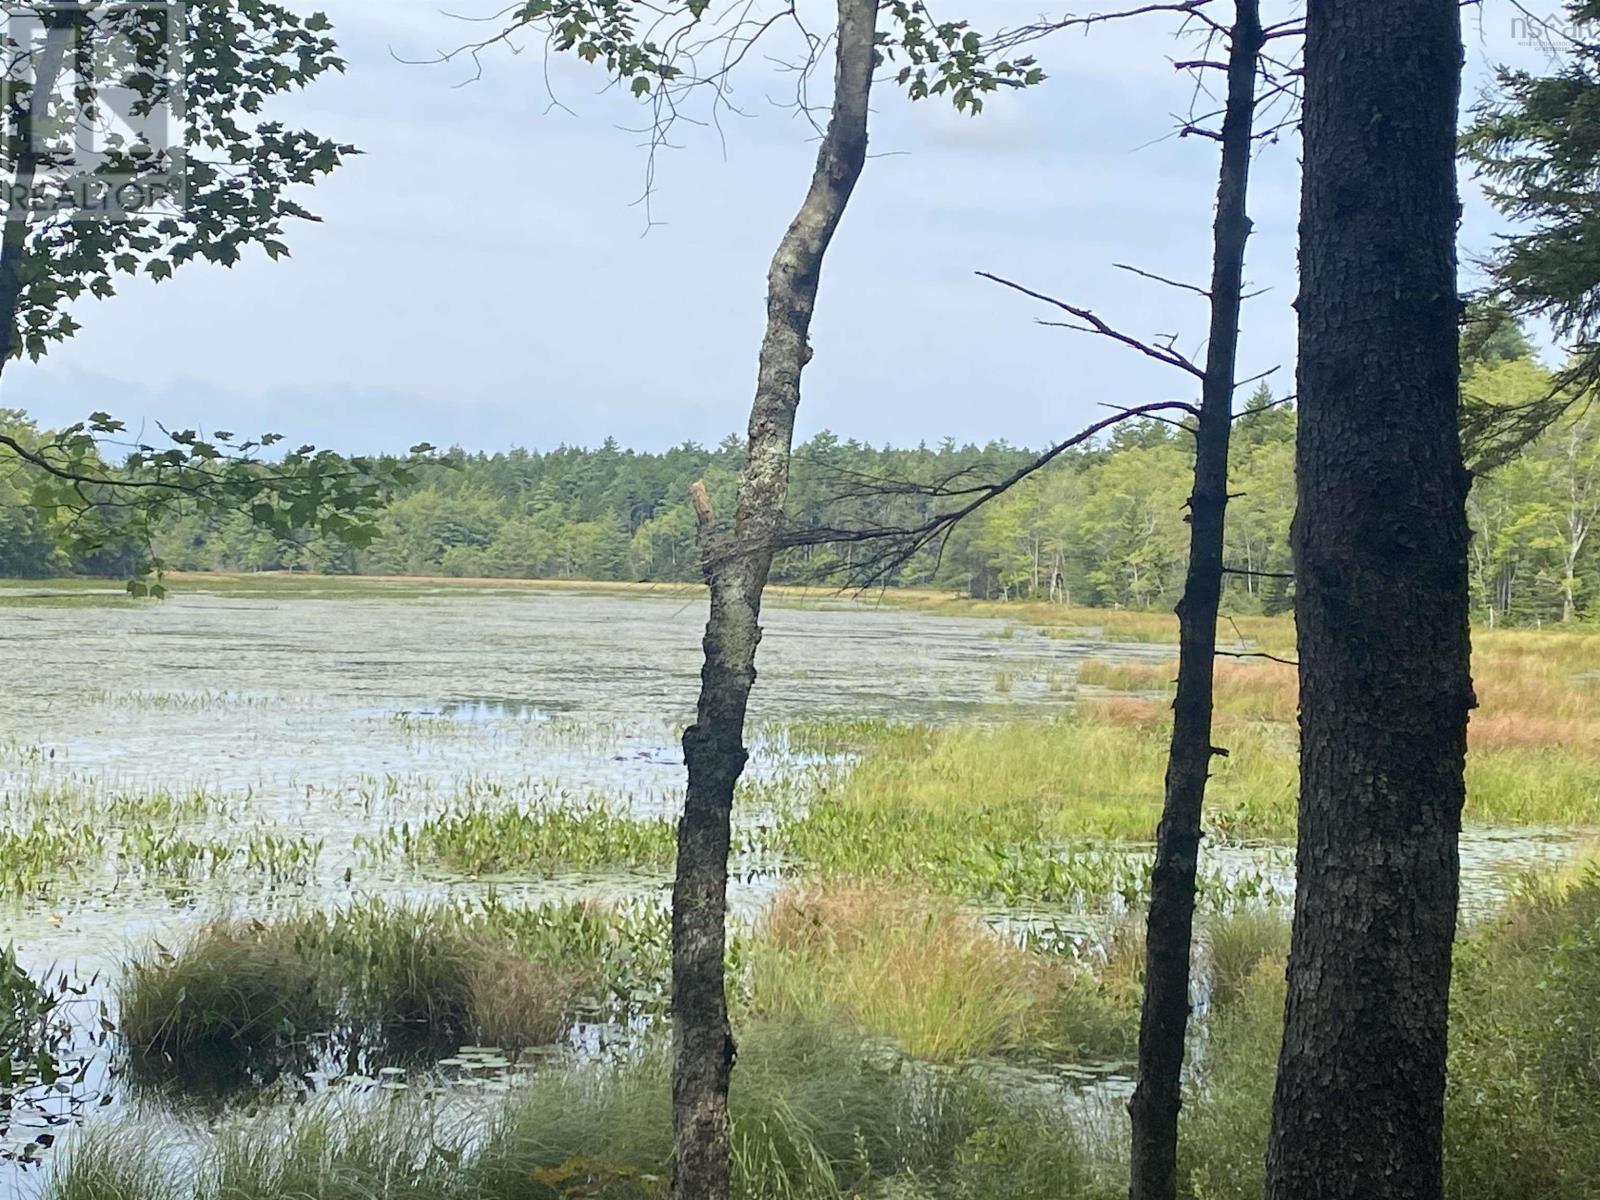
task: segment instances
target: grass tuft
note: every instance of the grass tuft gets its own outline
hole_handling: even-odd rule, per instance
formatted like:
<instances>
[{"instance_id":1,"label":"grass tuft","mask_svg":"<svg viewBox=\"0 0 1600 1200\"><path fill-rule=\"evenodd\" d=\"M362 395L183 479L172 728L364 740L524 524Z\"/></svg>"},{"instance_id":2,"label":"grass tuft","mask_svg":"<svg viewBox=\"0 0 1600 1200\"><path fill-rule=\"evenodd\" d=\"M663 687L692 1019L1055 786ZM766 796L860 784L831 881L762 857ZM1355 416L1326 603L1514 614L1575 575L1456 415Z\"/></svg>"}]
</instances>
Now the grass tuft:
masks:
<instances>
[{"instance_id":1,"label":"grass tuft","mask_svg":"<svg viewBox=\"0 0 1600 1200\"><path fill-rule=\"evenodd\" d=\"M196 1061L233 1063L249 1081L264 1079L333 1047L390 1054L426 1044L443 1047L470 1041L514 1049L558 1040L579 1010L625 1009L641 995L658 993L666 970L666 918L652 909L606 910L580 903L516 909L490 902L475 906L416 908L371 901L332 914L310 913L273 923L226 921L206 925L176 952L158 947L131 963L119 989L120 1033L136 1062L151 1067Z\"/></svg>"},{"instance_id":2,"label":"grass tuft","mask_svg":"<svg viewBox=\"0 0 1600 1200\"><path fill-rule=\"evenodd\" d=\"M782 895L758 927L748 952L753 1012L777 1020L819 1024L840 1022L869 1035L892 1039L910 1056L951 1063L981 1055L1024 1051L1120 1058L1131 1050L1138 993L1125 987L1105 988L1089 968L1026 949L945 900L922 893L861 885L828 890L794 890Z\"/></svg>"}]
</instances>

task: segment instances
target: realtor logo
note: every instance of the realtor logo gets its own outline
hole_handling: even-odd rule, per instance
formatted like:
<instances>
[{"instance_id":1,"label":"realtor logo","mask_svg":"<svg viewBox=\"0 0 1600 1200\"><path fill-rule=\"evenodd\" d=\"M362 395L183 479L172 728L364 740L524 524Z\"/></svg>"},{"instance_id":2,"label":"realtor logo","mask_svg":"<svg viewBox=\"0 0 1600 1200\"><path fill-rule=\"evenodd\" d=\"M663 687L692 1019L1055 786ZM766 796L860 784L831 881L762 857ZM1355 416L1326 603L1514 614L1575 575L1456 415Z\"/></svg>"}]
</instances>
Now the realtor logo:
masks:
<instances>
[{"instance_id":1,"label":"realtor logo","mask_svg":"<svg viewBox=\"0 0 1600 1200\"><path fill-rule=\"evenodd\" d=\"M184 113L184 60L185 14L182 0L0 0L0 179L8 218L22 213L90 220L181 214L185 210Z\"/></svg>"},{"instance_id":2,"label":"realtor logo","mask_svg":"<svg viewBox=\"0 0 1600 1200\"><path fill-rule=\"evenodd\" d=\"M1569 13L1559 12L1544 17L1523 10L1522 14L1511 18L1512 38L1522 46L1544 50L1553 56L1559 56L1581 42L1592 40L1595 32L1594 21L1574 19Z\"/></svg>"}]
</instances>

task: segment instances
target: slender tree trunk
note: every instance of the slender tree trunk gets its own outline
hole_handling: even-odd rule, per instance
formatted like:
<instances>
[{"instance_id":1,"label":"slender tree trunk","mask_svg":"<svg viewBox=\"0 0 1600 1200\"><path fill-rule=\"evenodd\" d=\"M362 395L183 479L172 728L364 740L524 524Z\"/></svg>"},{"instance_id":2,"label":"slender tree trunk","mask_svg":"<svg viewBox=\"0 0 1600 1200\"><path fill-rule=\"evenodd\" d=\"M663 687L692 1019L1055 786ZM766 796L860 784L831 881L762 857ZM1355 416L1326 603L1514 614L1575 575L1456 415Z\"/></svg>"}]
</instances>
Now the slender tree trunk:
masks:
<instances>
[{"instance_id":1,"label":"slender tree trunk","mask_svg":"<svg viewBox=\"0 0 1600 1200\"><path fill-rule=\"evenodd\" d=\"M709 497L700 483L693 490L710 601L697 719L682 738L689 781L679 830L672 917L674 1193L678 1200L725 1200L729 1193L728 1087L735 1051L727 1014L724 974L727 867L734 788L746 762L743 731L760 632L760 606L783 516L801 372L811 354L808 337L823 258L864 165L877 0L839 0L833 109L807 196L775 252L768 278L768 314L732 530L726 537L715 533Z\"/></svg>"},{"instance_id":2,"label":"slender tree trunk","mask_svg":"<svg viewBox=\"0 0 1600 1200\"><path fill-rule=\"evenodd\" d=\"M1139 1043L1137 1085L1129 1107L1132 1121L1130 1200L1174 1200L1177 1187L1176 1166L1182 1071L1188 1017L1192 931L1203 800L1212 756L1213 668L1222 579L1229 448L1245 247L1251 227L1247 212L1257 61L1262 39L1258 0L1238 0L1231 40L1214 240L1209 341L1196 443L1193 489L1188 503L1191 537L1184 594L1177 607L1180 624L1179 669L1162 817L1158 830L1147 930L1146 971Z\"/></svg>"},{"instance_id":3,"label":"slender tree trunk","mask_svg":"<svg viewBox=\"0 0 1600 1200\"><path fill-rule=\"evenodd\" d=\"M1268 1200L1437 1200L1442 1194L1442 1131L1452 942L1457 922L1459 832L1468 710L1473 706L1469 658L1466 496L1469 488L1459 440L1455 145L1462 50L1457 0L1316 0L1307 6L1299 313L1296 562L1301 731L1297 884L1286 1014L1267 1161Z\"/></svg>"}]
</instances>

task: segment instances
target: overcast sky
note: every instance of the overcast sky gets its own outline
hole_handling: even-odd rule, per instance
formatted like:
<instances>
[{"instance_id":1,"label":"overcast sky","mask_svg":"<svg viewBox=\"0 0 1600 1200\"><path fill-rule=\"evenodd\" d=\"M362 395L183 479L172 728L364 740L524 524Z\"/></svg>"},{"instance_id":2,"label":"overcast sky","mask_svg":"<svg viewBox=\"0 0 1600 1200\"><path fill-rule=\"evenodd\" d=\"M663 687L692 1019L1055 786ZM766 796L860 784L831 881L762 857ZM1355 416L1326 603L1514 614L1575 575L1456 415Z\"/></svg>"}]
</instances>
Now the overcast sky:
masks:
<instances>
[{"instance_id":1,"label":"overcast sky","mask_svg":"<svg viewBox=\"0 0 1600 1200\"><path fill-rule=\"evenodd\" d=\"M273 264L257 253L231 271L197 263L160 286L137 282L79 312L84 331L40 363L11 366L0 399L57 424L103 408L129 420L264 432L354 451L403 448L419 440L478 449L596 443L608 435L645 450L742 430L752 388L768 260L810 177L814 131L783 104L794 86L772 63L751 59L735 84L744 115L724 121L725 145L711 130L681 129L681 146L659 158L651 228L637 200L648 161L635 132L643 113L584 65L552 62L548 88L538 47L488 53L475 83L469 64L425 65L424 59L479 35L432 0L323 0L351 66L346 76L319 82L280 114L366 152L302 199L326 220L289 229L293 258ZM1033 324L1041 306L973 276L985 269L1088 306L1132 330L1202 349L1202 302L1115 269L1116 262L1203 283L1216 170L1214 143L1169 137L1192 86L1168 64L1193 50L1158 19L1059 37L1038 49L1051 78L1036 90L996 98L976 120L933 101L911 104L890 84L876 91L871 159L825 268L799 425L802 437L823 427L875 443L1002 438L1031 445L1059 439L1104 408L1185 395L1185 379L1104 342ZM1289 137L1257 157L1247 277L1263 294L1246 309L1242 371L1274 367L1280 393L1292 377L1297 144ZM1546 60L1519 37L1510 0L1491 0L1467 16L1468 100L1484 86L1492 62ZM987 30L1038 17L1042 0L966 0L965 14ZM1464 254L1486 251L1499 225L1469 185ZM451 12L486 14L497 0L452 0Z\"/></svg>"}]
</instances>

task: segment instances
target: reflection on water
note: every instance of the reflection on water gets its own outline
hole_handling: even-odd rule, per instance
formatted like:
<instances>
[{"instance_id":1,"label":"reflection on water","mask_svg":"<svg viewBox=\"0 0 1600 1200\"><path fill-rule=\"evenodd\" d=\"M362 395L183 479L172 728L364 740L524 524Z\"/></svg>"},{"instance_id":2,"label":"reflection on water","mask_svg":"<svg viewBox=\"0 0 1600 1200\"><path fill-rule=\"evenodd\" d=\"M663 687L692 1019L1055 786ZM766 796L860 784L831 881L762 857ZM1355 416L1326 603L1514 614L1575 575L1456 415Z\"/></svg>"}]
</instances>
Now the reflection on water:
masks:
<instances>
[{"instance_id":1,"label":"reflection on water","mask_svg":"<svg viewBox=\"0 0 1600 1200\"><path fill-rule=\"evenodd\" d=\"M511 697L473 696L440 700L431 705L421 700L414 706L399 706L369 710L369 716L388 716L401 720L434 718L471 723L486 723L510 721L550 721L560 712L567 710L566 706L553 706Z\"/></svg>"}]
</instances>

